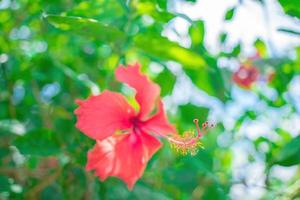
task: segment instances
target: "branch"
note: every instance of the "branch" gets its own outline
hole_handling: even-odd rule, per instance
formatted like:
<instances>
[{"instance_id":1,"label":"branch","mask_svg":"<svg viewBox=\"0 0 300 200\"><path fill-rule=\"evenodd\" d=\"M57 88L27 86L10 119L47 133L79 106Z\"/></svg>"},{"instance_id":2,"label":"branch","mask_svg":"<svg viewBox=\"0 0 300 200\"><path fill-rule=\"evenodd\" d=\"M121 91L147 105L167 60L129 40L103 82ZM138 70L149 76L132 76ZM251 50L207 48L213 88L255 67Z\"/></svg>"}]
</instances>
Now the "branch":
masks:
<instances>
[{"instance_id":1,"label":"branch","mask_svg":"<svg viewBox=\"0 0 300 200\"><path fill-rule=\"evenodd\" d=\"M37 195L45 188L51 184L60 176L62 169L60 168L59 167L56 171L48 176L47 176L40 181L42 182L40 182L26 193L25 195L26 199L30 199L35 200L33 199L38 199L38 197Z\"/></svg>"}]
</instances>

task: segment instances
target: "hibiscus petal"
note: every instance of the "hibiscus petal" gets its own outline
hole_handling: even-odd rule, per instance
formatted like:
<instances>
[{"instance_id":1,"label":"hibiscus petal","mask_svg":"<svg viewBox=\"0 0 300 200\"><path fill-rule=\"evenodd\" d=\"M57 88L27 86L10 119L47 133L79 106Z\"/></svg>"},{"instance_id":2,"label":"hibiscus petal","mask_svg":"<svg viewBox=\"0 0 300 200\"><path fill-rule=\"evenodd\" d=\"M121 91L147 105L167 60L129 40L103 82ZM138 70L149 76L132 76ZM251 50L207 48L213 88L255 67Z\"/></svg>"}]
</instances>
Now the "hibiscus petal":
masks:
<instances>
[{"instance_id":1,"label":"hibiscus petal","mask_svg":"<svg viewBox=\"0 0 300 200\"><path fill-rule=\"evenodd\" d=\"M144 75L140 72L140 66L138 63L134 65L128 65L127 67L119 66L116 70L115 74L116 78L118 81L127 83L129 86L133 87L136 91L136 97L135 97L140 106L140 119L144 119L153 109L154 108L155 102L159 96L160 92L160 87L156 84L151 81Z\"/></svg>"},{"instance_id":2,"label":"hibiscus petal","mask_svg":"<svg viewBox=\"0 0 300 200\"><path fill-rule=\"evenodd\" d=\"M98 141L92 150L88 154L88 161L86 167L87 170L95 170L98 177L103 181L109 176L114 176L119 178L124 181L127 185L128 189L132 189L137 180L141 177L149 160L156 151L160 148L161 144L156 138L145 133L140 132L139 134L134 133L130 133L119 135L114 135L102 141Z\"/></svg>"},{"instance_id":3,"label":"hibiscus petal","mask_svg":"<svg viewBox=\"0 0 300 200\"><path fill-rule=\"evenodd\" d=\"M129 128L133 125L130 123L130 119L135 115L134 110L127 102L124 96L121 95L121 94L109 91L103 91L100 95L91 97L86 100L76 100L80 107L73 112L77 115L77 120L76 127L81 131L91 138L101 140L110 136L117 130L124 130Z\"/></svg>"},{"instance_id":4,"label":"hibiscus petal","mask_svg":"<svg viewBox=\"0 0 300 200\"><path fill-rule=\"evenodd\" d=\"M156 114L155 114L150 118L146 121L142 123L141 128L146 131L151 133L151 132L158 135L165 135L172 134L176 133L176 130L174 126L169 123L164 110L163 104L161 100L159 100L158 110Z\"/></svg>"}]
</instances>

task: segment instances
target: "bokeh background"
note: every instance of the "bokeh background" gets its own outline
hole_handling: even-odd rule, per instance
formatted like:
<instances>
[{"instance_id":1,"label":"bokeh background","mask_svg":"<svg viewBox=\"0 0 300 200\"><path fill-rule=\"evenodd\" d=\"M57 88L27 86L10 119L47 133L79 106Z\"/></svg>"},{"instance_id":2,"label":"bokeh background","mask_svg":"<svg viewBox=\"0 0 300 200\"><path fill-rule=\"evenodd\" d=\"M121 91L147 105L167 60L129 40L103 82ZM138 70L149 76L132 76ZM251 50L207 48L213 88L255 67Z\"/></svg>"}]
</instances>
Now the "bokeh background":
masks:
<instances>
[{"instance_id":1,"label":"bokeh background","mask_svg":"<svg viewBox=\"0 0 300 200\"><path fill-rule=\"evenodd\" d=\"M0 0L0 199L41 199L45 200L74 199L141 199L145 200L190 199L218 200L229 199L295 199L300 198L300 58L300 2L296 0L188 0L101 0L83 1L75 0L59 1ZM192 119L199 118L203 123L207 120L216 125L202 140L205 147L194 156L181 156L167 144L151 159L143 175L132 191L128 191L124 183L114 177L102 182L84 170L87 152L95 143L74 127L76 120L73 112L76 107L74 99L85 98L92 94L98 94L105 89L121 92L133 100L134 91L114 79L114 69L119 65L140 61L144 73L160 85L165 106L170 120L177 128L180 133L193 128ZM243 65L257 69L259 75L248 88L241 82L233 81L233 77Z\"/></svg>"}]
</instances>

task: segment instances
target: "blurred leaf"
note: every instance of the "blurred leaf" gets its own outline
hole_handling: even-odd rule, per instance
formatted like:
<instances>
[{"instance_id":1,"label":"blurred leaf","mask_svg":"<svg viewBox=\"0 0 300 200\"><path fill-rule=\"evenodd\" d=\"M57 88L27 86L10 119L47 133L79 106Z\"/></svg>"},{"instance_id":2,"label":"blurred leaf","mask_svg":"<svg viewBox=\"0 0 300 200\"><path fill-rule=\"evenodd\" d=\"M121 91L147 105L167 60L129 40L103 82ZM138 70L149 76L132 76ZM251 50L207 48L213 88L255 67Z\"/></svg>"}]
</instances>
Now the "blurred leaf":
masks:
<instances>
[{"instance_id":1,"label":"blurred leaf","mask_svg":"<svg viewBox=\"0 0 300 200\"><path fill-rule=\"evenodd\" d=\"M173 89L174 85L176 81L176 77L168 70L165 69L163 72L161 72L155 80L155 82L159 84L161 88L161 96L164 96L171 93Z\"/></svg>"},{"instance_id":2,"label":"blurred leaf","mask_svg":"<svg viewBox=\"0 0 300 200\"><path fill-rule=\"evenodd\" d=\"M289 15L299 18L300 18L300 1L288 0L279 0L279 2L283 8L286 14L287 13Z\"/></svg>"},{"instance_id":3,"label":"blurred leaf","mask_svg":"<svg viewBox=\"0 0 300 200\"><path fill-rule=\"evenodd\" d=\"M125 1L115 0L110 0L109 2L105 1L85 1L81 2L69 11L66 13L70 16L94 17L97 17L98 20L102 22L114 22L115 20L120 18L124 16L128 12L128 8Z\"/></svg>"},{"instance_id":4,"label":"blurred leaf","mask_svg":"<svg viewBox=\"0 0 300 200\"><path fill-rule=\"evenodd\" d=\"M190 36L192 41L192 45L194 46L198 46L202 44L203 44L205 32L204 22L201 20L199 20L195 22L190 26L189 31Z\"/></svg>"},{"instance_id":5,"label":"blurred leaf","mask_svg":"<svg viewBox=\"0 0 300 200\"><path fill-rule=\"evenodd\" d=\"M175 17L175 15L171 13L166 11L166 9L158 9L158 5L153 1L137 1L136 4L137 13L140 15L146 15L150 16L157 21L166 22L167 22L173 18ZM159 0L161 6L165 7L167 2L164 0Z\"/></svg>"},{"instance_id":6,"label":"blurred leaf","mask_svg":"<svg viewBox=\"0 0 300 200\"><path fill-rule=\"evenodd\" d=\"M257 117L257 115L255 111L251 110L246 110L235 122L234 128L237 132L239 130L245 121L246 120L255 120Z\"/></svg>"},{"instance_id":7,"label":"blurred leaf","mask_svg":"<svg viewBox=\"0 0 300 200\"><path fill-rule=\"evenodd\" d=\"M206 121L207 119L209 109L208 108L200 107L190 104L186 104L186 105L179 106L180 111L181 113L181 117L182 121L186 123L187 124L193 124L193 120L196 118L199 119L199 123L202 123Z\"/></svg>"},{"instance_id":8,"label":"blurred leaf","mask_svg":"<svg viewBox=\"0 0 300 200\"><path fill-rule=\"evenodd\" d=\"M29 168L32 169L36 169L39 163L40 157L36 156L32 156L32 154L29 158L28 156L27 163Z\"/></svg>"},{"instance_id":9,"label":"blurred leaf","mask_svg":"<svg viewBox=\"0 0 300 200\"><path fill-rule=\"evenodd\" d=\"M281 28L277 29L278 31L292 34L293 35L300 36L300 32L295 30L288 29L284 28Z\"/></svg>"},{"instance_id":10,"label":"blurred leaf","mask_svg":"<svg viewBox=\"0 0 300 200\"><path fill-rule=\"evenodd\" d=\"M235 57L239 55L241 50L241 44L237 44L239 45L236 45L233 49L231 53L231 56Z\"/></svg>"},{"instance_id":11,"label":"blurred leaf","mask_svg":"<svg viewBox=\"0 0 300 200\"><path fill-rule=\"evenodd\" d=\"M300 135L294 138L284 146L282 148L276 156L274 160L275 160L275 163L281 165L286 166L290 166L300 164Z\"/></svg>"},{"instance_id":12,"label":"blurred leaf","mask_svg":"<svg viewBox=\"0 0 300 200\"><path fill-rule=\"evenodd\" d=\"M192 169L194 168L188 167L185 168L181 167L179 168L168 168L168 169L163 171L163 178L166 183L174 185L178 188L181 188L181 191L190 192L192 192L192 188L195 188L197 185L197 181L198 175L197 177L197 172Z\"/></svg>"},{"instance_id":13,"label":"blurred leaf","mask_svg":"<svg viewBox=\"0 0 300 200\"><path fill-rule=\"evenodd\" d=\"M221 52L219 56L232 57L238 57L241 51L241 44L239 43L235 45L231 50L232 51ZM226 41L226 38L225 39Z\"/></svg>"},{"instance_id":14,"label":"blurred leaf","mask_svg":"<svg viewBox=\"0 0 300 200\"><path fill-rule=\"evenodd\" d=\"M275 130L276 132L281 138L280 142L284 144L285 144L291 140L292 140L292 138L291 134L287 131L281 128L276 128Z\"/></svg>"},{"instance_id":15,"label":"blurred leaf","mask_svg":"<svg viewBox=\"0 0 300 200\"><path fill-rule=\"evenodd\" d=\"M166 10L167 8L167 0L156 0L156 2L161 9Z\"/></svg>"},{"instance_id":16,"label":"blurred leaf","mask_svg":"<svg viewBox=\"0 0 300 200\"><path fill-rule=\"evenodd\" d=\"M0 147L0 159L1 159L6 156L10 153L10 150L8 148Z\"/></svg>"},{"instance_id":17,"label":"blurred leaf","mask_svg":"<svg viewBox=\"0 0 300 200\"><path fill-rule=\"evenodd\" d=\"M152 200L158 199L169 200L167 199L171 200L172 199L168 197L161 192L159 191L154 191L151 187L147 187L139 185L137 185L132 192L131 197L127 199L135 199Z\"/></svg>"},{"instance_id":18,"label":"blurred leaf","mask_svg":"<svg viewBox=\"0 0 300 200\"><path fill-rule=\"evenodd\" d=\"M247 110L245 113L245 115L249 117L251 120L255 120L257 117L256 112L251 110Z\"/></svg>"},{"instance_id":19,"label":"blurred leaf","mask_svg":"<svg viewBox=\"0 0 300 200\"><path fill-rule=\"evenodd\" d=\"M226 12L224 19L227 20L227 21L232 19L234 15L235 11L236 8L234 7L230 9Z\"/></svg>"},{"instance_id":20,"label":"blurred leaf","mask_svg":"<svg viewBox=\"0 0 300 200\"><path fill-rule=\"evenodd\" d=\"M222 44L226 41L228 34L223 32L223 33L220 34L219 39Z\"/></svg>"},{"instance_id":21,"label":"blurred leaf","mask_svg":"<svg viewBox=\"0 0 300 200\"><path fill-rule=\"evenodd\" d=\"M98 21L94 19L85 18L79 17L73 17L54 15L46 15L44 18L51 24L57 28L61 29L62 30L67 31L96 39L101 41L110 42L114 42L119 41L124 39L125 37L124 33L112 26L107 25L103 24Z\"/></svg>"},{"instance_id":22,"label":"blurred leaf","mask_svg":"<svg viewBox=\"0 0 300 200\"><path fill-rule=\"evenodd\" d=\"M229 98L228 97L228 89L229 85L226 85L225 80L229 79L228 78L225 70L220 70L222 69L218 68L216 60L214 58L206 56L206 60L208 64L209 68L205 69L200 69L196 70L190 69L186 69L185 71L187 74L192 80L194 84L209 95L216 97L221 100L224 101Z\"/></svg>"},{"instance_id":23,"label":"blurred leaf","mask_svg":"<svg viewBox=\"0 0 300 200\"><path fill-rule=\"evenodd\" d=\"M258 52L261 57L263 57L267 56L267 48L263 41L259 39L257 39L254 43L254 45Z\"/></svg>"},{"instance_id":24,"label":"blurred leaf","mask_svg":"<svg viewBox=\"0 0 300 200\"><path fill-rule=\"evenodd\" d=\"M262 94L259 94L259 98L266 102L269 105L267 106L274 107L279 107L283 106L287 103L285 99L284 99L282 95L278 96L275 100L271 100L267 97Z\"/></svg>"},{"instance_id":25,"label":"blurred leaf","mask_svg":"<svg viewBox=\"0 0 300 200\"><path fill-rule=\"evenodd\" d=\"M294 73L295 67L290 63L285 63L287 64L282 64L276 68L276 71L274 76L272 79L268 84L275 88L280 95L277 99L282 98L283 101L285 101L281 95L286 91L290 81L292 80Z\"/></svg>"},{"instance_id":26,"label":"blurred leaf","mask_svg":"<svg viewBox=\"0 0 300 200\"><path fill-rule=\"evenodd\" d=\"M68 185L68 191L64 191L64 195L65 199L78 199L78 200L83 198L85 193L86 187L87 184L91 184L89 183L87 183L84 169L82 168L76 168L78 167L74 168L65 169L63 173L68 177L64 182L65 185Z\"/></svg>"},{"instance_id":27,"label":"blurred leaf","mask_svg":"<svg viewBox=\"0 0 300 200\"><path fill-rule=\"evenodd\" d=\"M10 185L8 177L4 176L1 175L0 178L0 192L6 192L10 190Z\"/></svg>"},{"instance_id":28,"label":"blurred leaf","mask_svg":"<svg viewBox=\"0 0 300 200\"><path fill-rule=\"evenodd\" d=\"M51 130L43 129L38 129L26 133L25 135L17 137L13 143L20 151L22 154L29 155L44 156L48 156L57 154L61 152L61 149L59 144L57 140L57 136L56 133L52 132Z\"/></svg>"},{"instance_id":29,"label":"blurred leaf","mask_svg":"<svg viewBox=\"0 0 300 200\"><path fill-rule=\"evenodd\" d=\"M47 187L41 192L40 197L41 200L59 200L63 199L62 193L62 189L61 189L60 185L56 184L53 184Z\"/></svg>"},{"instance_id":30,"label":"blurred leaf","mask_svg":"<svg viewBox=\"0 0 300 200\"><path fill-rule=\"evenodd\" d=\"M222 189L219 185L214 182L212 182L208 184L209 185L205 187L205 191L202 197L200 198L203 200L212 200L210 199L219 200L229 200L229 198Z\"/></svg>"},{"instance_id":31,"label":"blurred leaf","mask_svg":"<svg viewBox=\"0 0 300 200\"><path fill-rule=\"evenodd\" d=\"M212 156L205 150L200 149L196 156L183 156L178 158L173 166L169 166L163 170L163 178L165 183L171 184L176 186L176 188L181 188L181 190L189 193L193 191L198 185L205 184L204 179L210 174L213 167L213 163Z\"/></svg>"},{"instance_id":32,"label":"blurred leaf","mask_svg":"<svg viewBox=\"0 0 300 200\"><path fill-rule=\"evenodd\" d=\"M177 43L169 41L167 38L152 34L139 34L141 35L137 35L134 39L134 42L137 48L138 48L142 51L152 56L165 60L173 60L178 62L182 64L184 68L190 68L195 69L200 68L204 68L206 64L204 59L198 54L190 50L180 46Z\"/></svg>"}]
</instances>

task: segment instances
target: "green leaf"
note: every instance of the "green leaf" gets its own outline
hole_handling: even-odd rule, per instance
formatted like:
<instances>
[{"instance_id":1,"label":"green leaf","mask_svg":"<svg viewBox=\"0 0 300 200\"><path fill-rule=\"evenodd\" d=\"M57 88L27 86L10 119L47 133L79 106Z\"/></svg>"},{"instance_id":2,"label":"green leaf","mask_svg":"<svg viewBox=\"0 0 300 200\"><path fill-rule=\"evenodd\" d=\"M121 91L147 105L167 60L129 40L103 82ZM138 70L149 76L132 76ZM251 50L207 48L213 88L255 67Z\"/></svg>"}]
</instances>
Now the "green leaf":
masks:
<instances>
[{"instance_id":1,"label":"green leaf","mask_svg":"<svg viewBox=\"0 0 300 200\"><path fill-rule=\"evenodd\" d=\"M189 30L190 38L191 36L192 44L193 46L197 46L203 44L205 34L205 30L204 23L202 20L200 20L195 22L190 26Z\"/></svg>"},{"instance_id":2,"label":"green leaf","mask_svg":"<svg viewBox=\"0 0 300 200\"><path fill-rule=\"evenodd\" d=\"M107 42L115 42L121 40L123 40L125 37L124 33L112 26L106 25L94 19L85 18L79 17L61 16L57 15L46 15L44 18L51 24L57 28L63 30L63 31L67 31L96 39L97 40Z\"/></svg>"},{"instance_id":3,"label":"green leaf","mask_svg":"<svg viewBox=\"0 0 300 200\"><path fill-rule=\"evenodd\" d=\"M140 185L136 185L136 186L132 192L132 196L136 198L132 198L135 199L151 200L158 199L171 200L171 198L166 196L161 190L156 191L151 188L152 187L147 187Z\"/></svg>"},{"instance_id":4,"label":"green leaf","mask_svg":"<svg viewBox=\"0 0 300 200\"><path fill-rule=\"evenodd\" d=\"M241 50L241 44L237 44L233 49L231 53L231 56L235 57L239 55Z\"/></svg>"},{"instance_id":5,"label":"green leaf","mask_svg":"<svg viewBox=\"0 0 300 200\"><path fill-rule=\"evenodd\" d=\"M291 134L287 131L281 128L276 128L275 130L276 132L281 138L280 142L283 144L285 144L290 141L292 140L292 138Z\"/></svg>"},{"instance_id":6,"label":"green leaf","mask_svg":"<svg viewBox=\"0 0 300 200\"><path fill-rule=\"evenodd\" d=\"M44 156L48 156L57 154L61 151L59 143L57 139L57 137L56 133L52 132L51 130L43 129L38 129L29 132L22 136L17 137L13 143L20 151L23 154L27 155Z\"/></svg>"},{"instance_id":7,"label":"green leaf","mask_svg":"<svg viewBox=\"0 0 300 200\"><path fill-rule=\"evenodd\" d=\"M258 52L260 56L264 57L267 56L267 48L265 44L262 40L258 39L254 42L254 45Z\"/></svg>"},{"instance_id":8,"label":"green leaf","mask_svg":"<svg viewBox=\"0 0 300 200\"><path fill-rule=\"evenodd\" d=\"M178 157L175 164L164 169L162 175L164 182L170 184L174 185L182 191L187 192L189 193L193 191L192 187L193 188L197 187L201 181L203 177L204 174L209 173L213 166L212 158L210 154L209 155L207 151L200 149L196 157L188 156Z\"/></svg>"},{"instance_id":9,"label":"green leaf","mask_svg":"<svg viewBox=\"0 0 300 200\"><path fill-rule=\"evenodd\" d=\"M237 44L235 44L237 45L233 47L231 51L225 52L221 52L219 56L232 57L236 57L240 54L241 50L241 44L239 43ZM225 41L226 39L227 35L226 37L225 35Z\"/></svg>"},{"instance_id":10,"label":"green leaf","mask_svg":"<svg viewBox=\"0 0 300 200\"><path fill-rule=\"evenodd\" d=\"M255 111L249 110L245 112L245 115L249 117L251 120L255 120L257 117L257 115Z\"/></svg>"},{"instance_id":11,"label":"green leaf","mask_svg":"<svg viewBox=\"0 0 300 200\"><path fill-rule=\"evenodd\" d=\"M8 148L0 147L0 159L1 159L8 155L10 152Z\"/></svg>"},{"instance_id":12,"label":"green leaf","mask_svg":"<svg viewBox=\"0 0 300 200\"><path fill-rule=\"evenodd\" d=\"M279 66L276 70L275 74L273 78L268 84L275 88L280 95L281 95L287 90L288 86L294 75L294 73L295 67L291 63L289 64L283 64ZM284 98L281 100L285 101ZM283 97L279 97L277 98L281 98Z\"/></svg>"},{"instance_id":13,"label":"green leaf","mask_svg":"<svg viewBox=\"0 0 300 200\"><path fill-rule=\"evenodd\" d=\"M218 98L223 101L224 101L229 98L228 97L228 89L226 83L225 85L225 81L228 75L227 75L225 70L220 70L217 65L216 61L214 58L206 57L207 62L209 66L210 67L206 70L202 69L195 70L191 69L186 69L185 71L187 74L192 80L195 85L205 92L210 95Z\"/></svg>"},{"instance_id":14,"label":"green leaf","mask_svg":"<svg viewBox=\"0 0 300 200\"><path fill-rule=\"evenodd\" d=\"M181 117L182 121L186 123L187 124L193 124L193 120L196 118L199 119L199 123L202 123L206 121L207 120L208 112L210 110L206 109L208 108L200 107L190 104L185 105L179 106L179 107L181 113Z\"/></svg>"},{"instance_id":15,"label":"green leaf","mask_svg":"<svg viewBox=\"0 0 300 200\"><path fill-rule=\"evenodd\" d=\"M289 15L299 18L300 18L300 1L288 0L279 0L279 2L283 8L286 14L287 13Z\"/></svg>"},{"instance_id":16,"label":"green leaf","mask_svg":"<svg viewBox=\"0 0 300 200\"><path fill-rule=\"evenodd\" d=\"M287 33L292 34L296 36L300 36L300 32L295 30L288 29L284 28L280 28L276 30Z\"/></svg>"},{"instance_id":17,"label":"green leaf","mask_svg":"<svg viewBox=\"0 0 300 200\"><path fill-rule=\"evenodd\" d=\"M223 33L225 32L221 33L219 37L220 43L222 43L223 44L226 40L228 35L226 34L228 33Z\"/></svg>"},{"instance_id":18,"label":"green leaf","mask_svg":"<svg viewBox=\"0 0 300 200\"><path fill-rule=\"evenodd\" d=\"M191 188L195 188L197 185L197 174L195 170L191 169L192 167L186 165L186 168L181 167L179 168L170 168L164 169L163 174L163 178L165 183L174 185L182 191L187 192L192 192Z\"/></svg>"},{"instance_id":19,"label":"green leaf","mask_svg":"<svg viewBox=\"0 0 300 200\"><path fill-rule=\"evenodd\" d=\"M170 41L166 38L158 35L150 34L138 34L134 39L134 43L137 48L146 53L152 56L165 60L171 60L176 61L180 63L186 68L193 68L191 69L204 68L206 65L206 63L202 56L190 50L180 46L177 43Z\"/></svg>"},{"instance_id":20,"label":"green leaf","mask_svg":"<svg viewBox=\"0 0 300 200\"><path fill-rule=\"evenodd\" d=\"M227 20L227 21L232 19L234 15L235 11L236 8L234 7L230 9L226 12L225 16L225 20Z\"/></svg>"},{"instance_id":21,"label":"green leaf","mask_svg":"<svg viewBox=\"0 0 300 200\"><path fill-rule=\"evenodd\" d=\"M79 197L83 197L86 190L86 185L91 183L87 183L85 173L84 168L75 168L75 167L73 168L64 170L63 173L67 173L69 177L67 180L64 180L64 185L68 185L68 192L64 191L64 199L74 199L74 196ZM77 199L81 199L83 198L79 198ZM84 166L84 165L85 164L81 165Z\"/></svg>"},{"instance_id":22,"label":"green leaf","mask_svg":"<svg viewBox=\"0 0 300 200\"><path fill-rule=\"evenodd\" d=\"M239 117L239 118L235 120L235 124L234 127L235 131L238 131L244 122L244 121L248 119L253 120L255 120L257 117L257 113L256 115L255 111L251 110L246 110L244 114Z\"/></svg>"},{"instance_id":23,"label":"green leaf","mask_svg":"<svg viewBox=\"0 0 300 200\"><path fill-rule=\"evenodd\" d=\"M290 166L300 164L300 135L294 138L284 146L283 147L279 152L275 158L275 163L281 165L286 166Z\"/></svg>"},{"instance_id":24,"label":"green leaf","mask_svg":"<svg viewBox=\"0 0 300 200\"><path fill-rule=\"evenodd\" d=\"M175 15L169 12L168 12L164 9L158 9L159 6L166 6L166 4L167 2L164 3L165 0L162 1L160 0L161 4L159 5L152 1L139 1L136 5L136 11L140 16L144 15L148 15L150 16L157 21L166 22L167 22L173 18L175 17Z\"/></svg>"},{"instance_id":25,"label":"green leaf","mask_svg":"<svg viewBox=\"0 0 300 200\"><path fill-rule=\"evenodd\" d=\"M229 200L229 199L228 195L227 197L225 192L220 186L220 185L214 182L210 182L205 188L205 192L201 198L201 199L206 200L212 200L210 199L219 200Z\"/></svg>"},{"instance_id":26,"label":"green leaf","mask_svg":"<svg viewBox=\"0 0 300 200\"><path fill-rule=\"evenodd\" d=\"M161 72L155 80L155 82L156 82L160 85L161 89L161 96L164 96L171 93L173 89L174 85L176 81L176 77L168 70L163 70L165 71Z\"/></svg>"},{"instance_id":27,"label":"green leaf","mask_svg":"<svg viewBox=\"0 0 300 200\"><path fill-rule=\"evenodd\" d=\"M167 0L156 0L156 2L159 7L160 8L164 10L168 9L167 8L167 2L168 4Z\"/></svg>"},{"instance_id":28,"label":"green leaf","mask_svg":"<svg viewBox=\"0 0 300 200\"><path fill-rule=\"evenodd\" d=\"M52 184L44 189L40 194L40 199L43 200L59 200L63 199L62 191L63 191L60 185L59 185L55 183L53 184Z\"/></svg>"},{"instance_id":29,"label":"green leaf","mask_svg":"<svg viewBox=\"0 0 300 200\"><path fill-rule=\"evenodd\" d=\"M8 177L4 176L1 175L0 178L0 192L10 191L8 190L10 190L10 185Z\"/></svg>"},{"instance_id":30,"label":"green leaf","mask_svg":"<svg viewBox=\"0 0 300 200\"><path fill-rule=\"evenodd\" d=\"M68 16L76 16L93 17L97 17L98 20L110 22L114 20L118 19L122 17L127 13L128 9L128 8L125 1L117 0L110 0L109 4L105 1L83 1L74 7L69 11L67 13ZM113 15L111 14L114 13Z\"/></svg>"}]
</instances>

